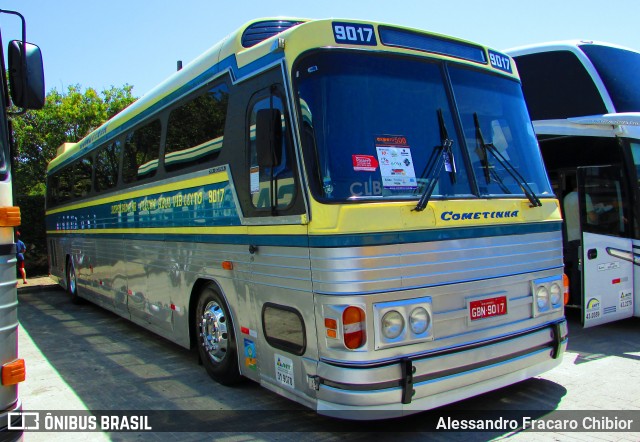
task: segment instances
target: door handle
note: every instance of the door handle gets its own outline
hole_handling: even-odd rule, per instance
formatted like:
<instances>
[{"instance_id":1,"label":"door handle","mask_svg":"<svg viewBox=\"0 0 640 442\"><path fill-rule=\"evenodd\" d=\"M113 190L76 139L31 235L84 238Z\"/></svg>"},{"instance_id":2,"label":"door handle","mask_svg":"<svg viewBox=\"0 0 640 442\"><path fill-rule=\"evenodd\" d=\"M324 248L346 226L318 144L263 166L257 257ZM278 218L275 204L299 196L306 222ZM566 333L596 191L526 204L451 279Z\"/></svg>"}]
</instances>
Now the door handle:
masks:
<instances>
[{"instance_id":1,"label":"door handle","mask_svg":"<svg viewBox=\"0 0 640 442\"><path fill-rule=\"evenodd\" d=\"M590 260L592 260L598 257L597 249L593 248L595 249L589 249L587 252L587 258Z\"/></svg>"},{"instance_id":2,"label":"door handle","mask_svg":"<svg viewBox=\"0 0 640 442\"><path fill-rule=\"evenodd\" d=\"M258 250L258 246L254 245L249 245L249 253L251 254L255 254Z\"/></svg>"}]
</instances>

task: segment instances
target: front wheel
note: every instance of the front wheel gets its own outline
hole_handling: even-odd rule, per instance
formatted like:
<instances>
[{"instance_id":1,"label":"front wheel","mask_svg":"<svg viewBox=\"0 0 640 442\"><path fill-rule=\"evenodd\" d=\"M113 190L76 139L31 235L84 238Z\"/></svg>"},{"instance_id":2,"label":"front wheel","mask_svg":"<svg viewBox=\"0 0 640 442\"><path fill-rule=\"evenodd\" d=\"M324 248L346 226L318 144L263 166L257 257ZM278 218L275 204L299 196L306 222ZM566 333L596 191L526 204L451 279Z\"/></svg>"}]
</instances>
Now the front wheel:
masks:
<instances>
[{"instance_id":1,"label":"front wheel","mask_svg":"<svg viewBox=\"0 0 640 442\"><path fill-rule=\"evenodd\" d=\"M81 304L81 299L78 295L77 284L77 278L74 265L73 260L70 256L67 260L67 291L73 304Z\"/></svg>"},{"instance_id":2,"label":"front wheel","mask_svg":"<svg viewBox=\"0 0 640 442\"><path fill-rule=\"evenodd\" d=\"M195 326L198 337L198 352L208 374L215 380L224 385L231 385L237 383L241 380L238 364L238 356L233 325L229 308L215 285L211 284L203 289L199 296L195 318Z\"/></svg>"}]
</instances>

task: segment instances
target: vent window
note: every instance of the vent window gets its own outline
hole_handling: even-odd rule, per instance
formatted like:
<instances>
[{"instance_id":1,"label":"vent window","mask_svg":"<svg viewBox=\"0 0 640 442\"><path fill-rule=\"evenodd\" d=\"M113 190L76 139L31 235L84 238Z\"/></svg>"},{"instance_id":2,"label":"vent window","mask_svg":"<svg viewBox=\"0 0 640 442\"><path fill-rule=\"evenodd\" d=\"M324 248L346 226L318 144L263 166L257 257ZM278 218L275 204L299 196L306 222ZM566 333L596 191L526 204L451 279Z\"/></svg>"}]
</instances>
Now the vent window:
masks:
<instances>
[{"instance_id":1,"label":"vent window","mask_svg":"<svg viewBox=\"0 0 640 442\"><path fill-rule=\"evenodd\" d=\"M242 33L242 46L248 48L301 23L298 21L276 20L271 20L269 21L263 21L252 24Z\"/></svg>"}]
</instances>

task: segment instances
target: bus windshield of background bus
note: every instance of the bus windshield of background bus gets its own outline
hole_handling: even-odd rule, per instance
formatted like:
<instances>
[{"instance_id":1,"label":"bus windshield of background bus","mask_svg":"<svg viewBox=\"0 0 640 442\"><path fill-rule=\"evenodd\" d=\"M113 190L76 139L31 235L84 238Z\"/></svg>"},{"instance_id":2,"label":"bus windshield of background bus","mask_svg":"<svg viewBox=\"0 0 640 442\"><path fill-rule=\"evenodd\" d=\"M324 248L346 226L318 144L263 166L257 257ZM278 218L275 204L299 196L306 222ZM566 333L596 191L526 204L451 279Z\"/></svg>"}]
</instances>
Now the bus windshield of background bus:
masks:
<instances>
[{"instance_id":1,"label":"bus windshield of background bus","mask_svg":"<svg viewBox=\"0 0 640 442\"><path fill-rule=\"evenodd\" d=\"M607 89L615 108L616 112L640 112L640 87L637 87L638 75L640 71L640 53L630 51L601 45L581 45L580 49L584 52L594 65Z\"/></svg>"},{"instance_id":2,"label":"bus windshield of background bus","mask_svg":"<svg viewBox=\"0 0 640 442\"><path fill-rule=\"evenodd\" d=\"M500 152L523 177L536 194L551 196L550 185L544 171L533 129L529 119L519 83L505 78L440 62L369 54L332 51L319 51L303 57L294 68L304 154L312 191L317 200L333 202L368 199L419 199L427 187L434 185L430 195L431 199L485 197L524 196L523 188L497 163L483 164L482 150L477 145L473 114L477 114L486 143L493 143ZM435 155L445 155L439 173L428 173ZM493 171L488 181L484 176L488 166ZM454 98L460 115L455 118ZM444 142L450 147L441 149Z\"/></svg>"}]
</instances>

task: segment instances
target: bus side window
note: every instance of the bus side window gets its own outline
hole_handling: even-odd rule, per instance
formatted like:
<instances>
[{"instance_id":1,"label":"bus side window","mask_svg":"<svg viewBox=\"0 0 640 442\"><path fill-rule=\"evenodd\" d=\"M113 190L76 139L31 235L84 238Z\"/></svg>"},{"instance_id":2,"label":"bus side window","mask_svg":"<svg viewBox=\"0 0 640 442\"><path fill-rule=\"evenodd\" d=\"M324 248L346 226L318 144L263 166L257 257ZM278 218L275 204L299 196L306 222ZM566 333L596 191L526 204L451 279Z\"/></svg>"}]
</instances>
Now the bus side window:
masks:
<instances>
[{"instance_id":1,"label":"bus side window","mask_svg":"<svg viewBox=\"0 0 640 442\"><path fill-rule=\"evenodd\" d=\"M154 176L158 167L158 162L161 132L161 124L158 119L152 122L127 134L124 147L123 174L123 179L126 184Z\"/></svg>"},{"instance_id":2,"label":"bus side window","mask_svg":"<svg viewBox=\"0 0 640 442\"><path fill-rule=\"evenodd\" d=\"M121 145L120 141L116 141L101 147L96 154L95 171L95 179L94 186L97 192L98 192L110 189L116 186L118 179L118 174Z\"/></svg>"},{"instance_id":3,"label":"bus side window","mask_svg":"<svg viewBox=\"0 0 640 442\"><path fill-rule=\"evenodd\" d=\"M225 83L206 90L170 112L168 121L164 159L164 166L167 171L183 169L196 164L207 164L219 156L223 143L229 97L229 90Z\"/></svg>"},{"instance_id":4,"label":"bus side window","mask_svg":"<svg viewBox=\"0 0 640 442\"><path fill-rule=\"evenodd\" d=\"M290 143L290 136L283 101L272 88L258 93L259 100L254 100L250 106L248 130L249 147L249 172L251 200L254 208L261 210L270 210L273 204L275 209L286 209L293 203L295 195L295 185L293 169L293 159ZM259 167L256 137L256 131L257 113L263 109L275 109L280 110L282 130L282 145L275 147L281 149L279 155L281 159L280 163L272 167ZM273 179L273 188L271 184Z\"/></svg>"}]
</instances>

